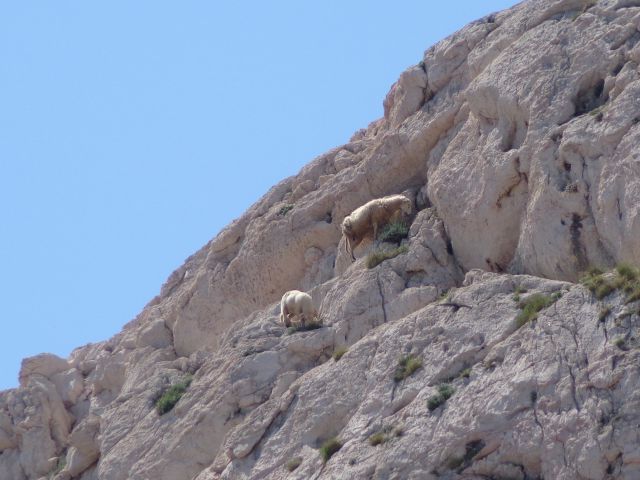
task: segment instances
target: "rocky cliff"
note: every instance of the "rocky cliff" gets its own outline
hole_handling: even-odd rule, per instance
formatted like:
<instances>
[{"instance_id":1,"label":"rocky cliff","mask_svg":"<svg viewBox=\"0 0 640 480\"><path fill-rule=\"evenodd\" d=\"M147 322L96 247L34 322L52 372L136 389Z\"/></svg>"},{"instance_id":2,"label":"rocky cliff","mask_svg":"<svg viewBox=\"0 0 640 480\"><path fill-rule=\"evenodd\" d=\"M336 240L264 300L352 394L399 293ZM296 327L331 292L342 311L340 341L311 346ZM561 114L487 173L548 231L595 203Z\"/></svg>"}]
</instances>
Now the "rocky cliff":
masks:
<instances>
[{"instance_id":1,"label":"rocky cliff","mask_svg":"<svg viewBox=\"0 0 640 480\"><path fill-rule=\"evenodd\" d=\"M576 282L588 268L640 263L640 73L640 0L531 0L473 23L426 51L421 62L402 73L384 101L384 117L276 186L171 275L158 296L112 340L77 348L67 360L46 354L23 360L19 388L0 393L0 479L160 480L267 479L640 479L640 353L638 340L640 283L638 271L625 265L612 274L591 273L584 283ZM365 241L356 250L355 264L345 251L340 226L345 216L369 200L397 192L411 197L414 208L407 237L399 244ZM279 298L293 288L310 292L322 313L323 327L306 331L287 331L279 322ZM393 257L373 266L369 256L381 249Z\"/></svg>"}]
</instances>

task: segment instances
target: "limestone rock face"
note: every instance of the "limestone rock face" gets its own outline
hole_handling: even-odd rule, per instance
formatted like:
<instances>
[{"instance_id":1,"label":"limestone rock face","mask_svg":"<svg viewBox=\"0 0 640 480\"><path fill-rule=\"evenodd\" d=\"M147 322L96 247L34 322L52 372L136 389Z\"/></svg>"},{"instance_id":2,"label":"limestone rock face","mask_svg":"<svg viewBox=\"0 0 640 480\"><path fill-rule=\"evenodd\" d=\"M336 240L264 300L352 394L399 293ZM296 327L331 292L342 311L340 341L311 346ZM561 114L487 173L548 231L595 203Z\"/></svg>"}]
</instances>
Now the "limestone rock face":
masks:
<instances>
[{"instance_id":1,"label":"limestone rock face","mask_svg":"<svg viewBox=\"0 0 640 480\"><path fill-rule=\"evenodd\" d=\"M21 386L25 386L31 377L37 375L49 379L55 375L65 372L69 369L69 365L67 361L55 355L47 353L43 353L23 360L19 376Z\"/></svg>"},{"instance_id":2,"label":"limestone rock face","mask_svg":"<svg viewBox=\"0 0 640 480\"><path fill-rule=\"evenodd\" d=\"M0 479L110 480L329 479L640 479L640 352L638 303L619 290L599 299L575 280L591 265L607 269L622 261L640 265L640 170L637 151L640 140L640 2L629 0L529 0L475 22L429 49L420 63L401 74L384 101L384 117L355 133L349 142L313 160L295 176L282 181L170 276L157 297L113 339L76 349L67 360L45 353L23 361L19 388L0 393ZM371 199L401 192L414 202L407 237L394 244L367 238L355 249L355 263L347 255L340 225L345 216ZM292 288L310 292L322 318L322 328L292 333L279 323L279 297ZM180 381L190 386L171 410L160 416L155 401ZM538 314L522 317L526 302L542 301ZM323 459L321 446L332 438L339 449ZM382 251L391 257L374 266L369 255Z\"/></svg>"}]
</instances>

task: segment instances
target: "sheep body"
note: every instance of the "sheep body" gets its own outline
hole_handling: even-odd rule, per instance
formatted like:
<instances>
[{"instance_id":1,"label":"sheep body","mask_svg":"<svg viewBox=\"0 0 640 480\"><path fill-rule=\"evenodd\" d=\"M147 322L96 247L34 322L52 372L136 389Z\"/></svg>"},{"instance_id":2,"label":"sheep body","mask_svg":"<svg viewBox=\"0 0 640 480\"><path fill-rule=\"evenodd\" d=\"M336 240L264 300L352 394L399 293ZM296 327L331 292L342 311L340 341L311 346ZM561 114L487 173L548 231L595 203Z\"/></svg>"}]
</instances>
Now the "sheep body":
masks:
<instances>
[{"instance_id":1,"label":"sheep body","mask_svg":"<svg viewBox=\"0 0 640 480\"><path fill-rule=\"evenodd\" d=\"M342 232L345 239L345 249L351 256L352 260L356 260L352 250L371 232L374 242L377 237L378 228L391 221L397 220L402 214L407 215L411 213L412 203L410 199L403 195L392 195L372 200L359 207L344 219L342 223Z\"/></svg>"},{"instance_id":2,"label":"sheep body","mask_svg":"<svg viewBox=\"0 0 640 480\"><path fill-rule=\"evenodd\" d=\"M296 290L286 292L282 297L281 302L281 309L280 320L286 327L290 327L293 320L297 317L303 327L307 321L311 321L318 317L318 313L313 304L312 297L307 293Z\"/></svg>"}]
</instances>

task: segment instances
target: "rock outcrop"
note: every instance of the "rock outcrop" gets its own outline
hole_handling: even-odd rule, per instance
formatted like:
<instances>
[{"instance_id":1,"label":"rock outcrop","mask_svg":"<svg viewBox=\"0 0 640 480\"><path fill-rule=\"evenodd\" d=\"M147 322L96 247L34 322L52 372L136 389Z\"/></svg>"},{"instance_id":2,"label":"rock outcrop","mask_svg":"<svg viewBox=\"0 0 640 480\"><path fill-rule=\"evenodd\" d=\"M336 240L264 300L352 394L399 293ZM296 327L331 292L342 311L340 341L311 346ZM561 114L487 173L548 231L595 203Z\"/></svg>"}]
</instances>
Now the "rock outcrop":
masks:
<instances>
[{"instance_id":1,"label":"rock outcrop","mask_svg":"<svg viewBox=\"0 0 640 480\"><path fill-rule=\"evenodd\" d=\"M640 479L640 355L638 302L619 286L596 295L575 281L590 267L608 269L621 262L640 264L640 76L640 1L630 0L530 0L475 22L426 51L422 62L402 73L384 101L384 117L355 134L350 142L313 160L297 176L285 179L174 272L155 299L112 340L77 348L67 360L46 353L23 361L19 388L0 393L0 479L179 480L314 478L387 479ZM365 240L356 249L354 264L345 250L339 227L344 217L369 200L399 192L412 199L414 209L407 238L399 246ZM289 332L278 322L280 296L292 288L310 292L321 312L323 327L303 332ZM187 390L172 410L160 416L154 402L169 386L181 383ZM383 249L393 258L367 266L367 254Z\"/></svg>"}]
</instances>

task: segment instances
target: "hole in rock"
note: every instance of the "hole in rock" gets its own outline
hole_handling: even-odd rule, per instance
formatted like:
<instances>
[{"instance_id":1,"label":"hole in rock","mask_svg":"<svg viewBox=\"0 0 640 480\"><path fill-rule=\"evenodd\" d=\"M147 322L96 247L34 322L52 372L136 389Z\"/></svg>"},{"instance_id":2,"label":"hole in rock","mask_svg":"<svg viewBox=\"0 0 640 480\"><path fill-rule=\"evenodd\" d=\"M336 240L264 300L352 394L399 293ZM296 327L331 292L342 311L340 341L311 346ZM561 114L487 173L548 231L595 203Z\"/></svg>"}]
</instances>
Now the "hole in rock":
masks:
<instances>
[{"instance_id":1,"label":"hole in rock","mask_svg":"<svg viewBox=\"0 0 640 480\"><path fill-rule=\"evenodd\" d=\"M579 91L575 101L575 110L574 117L580 116L593 110L603 105L608 99L608 95L604 95L604 79L601 79L593 84Z\"/></svg>"}]
</instances>

